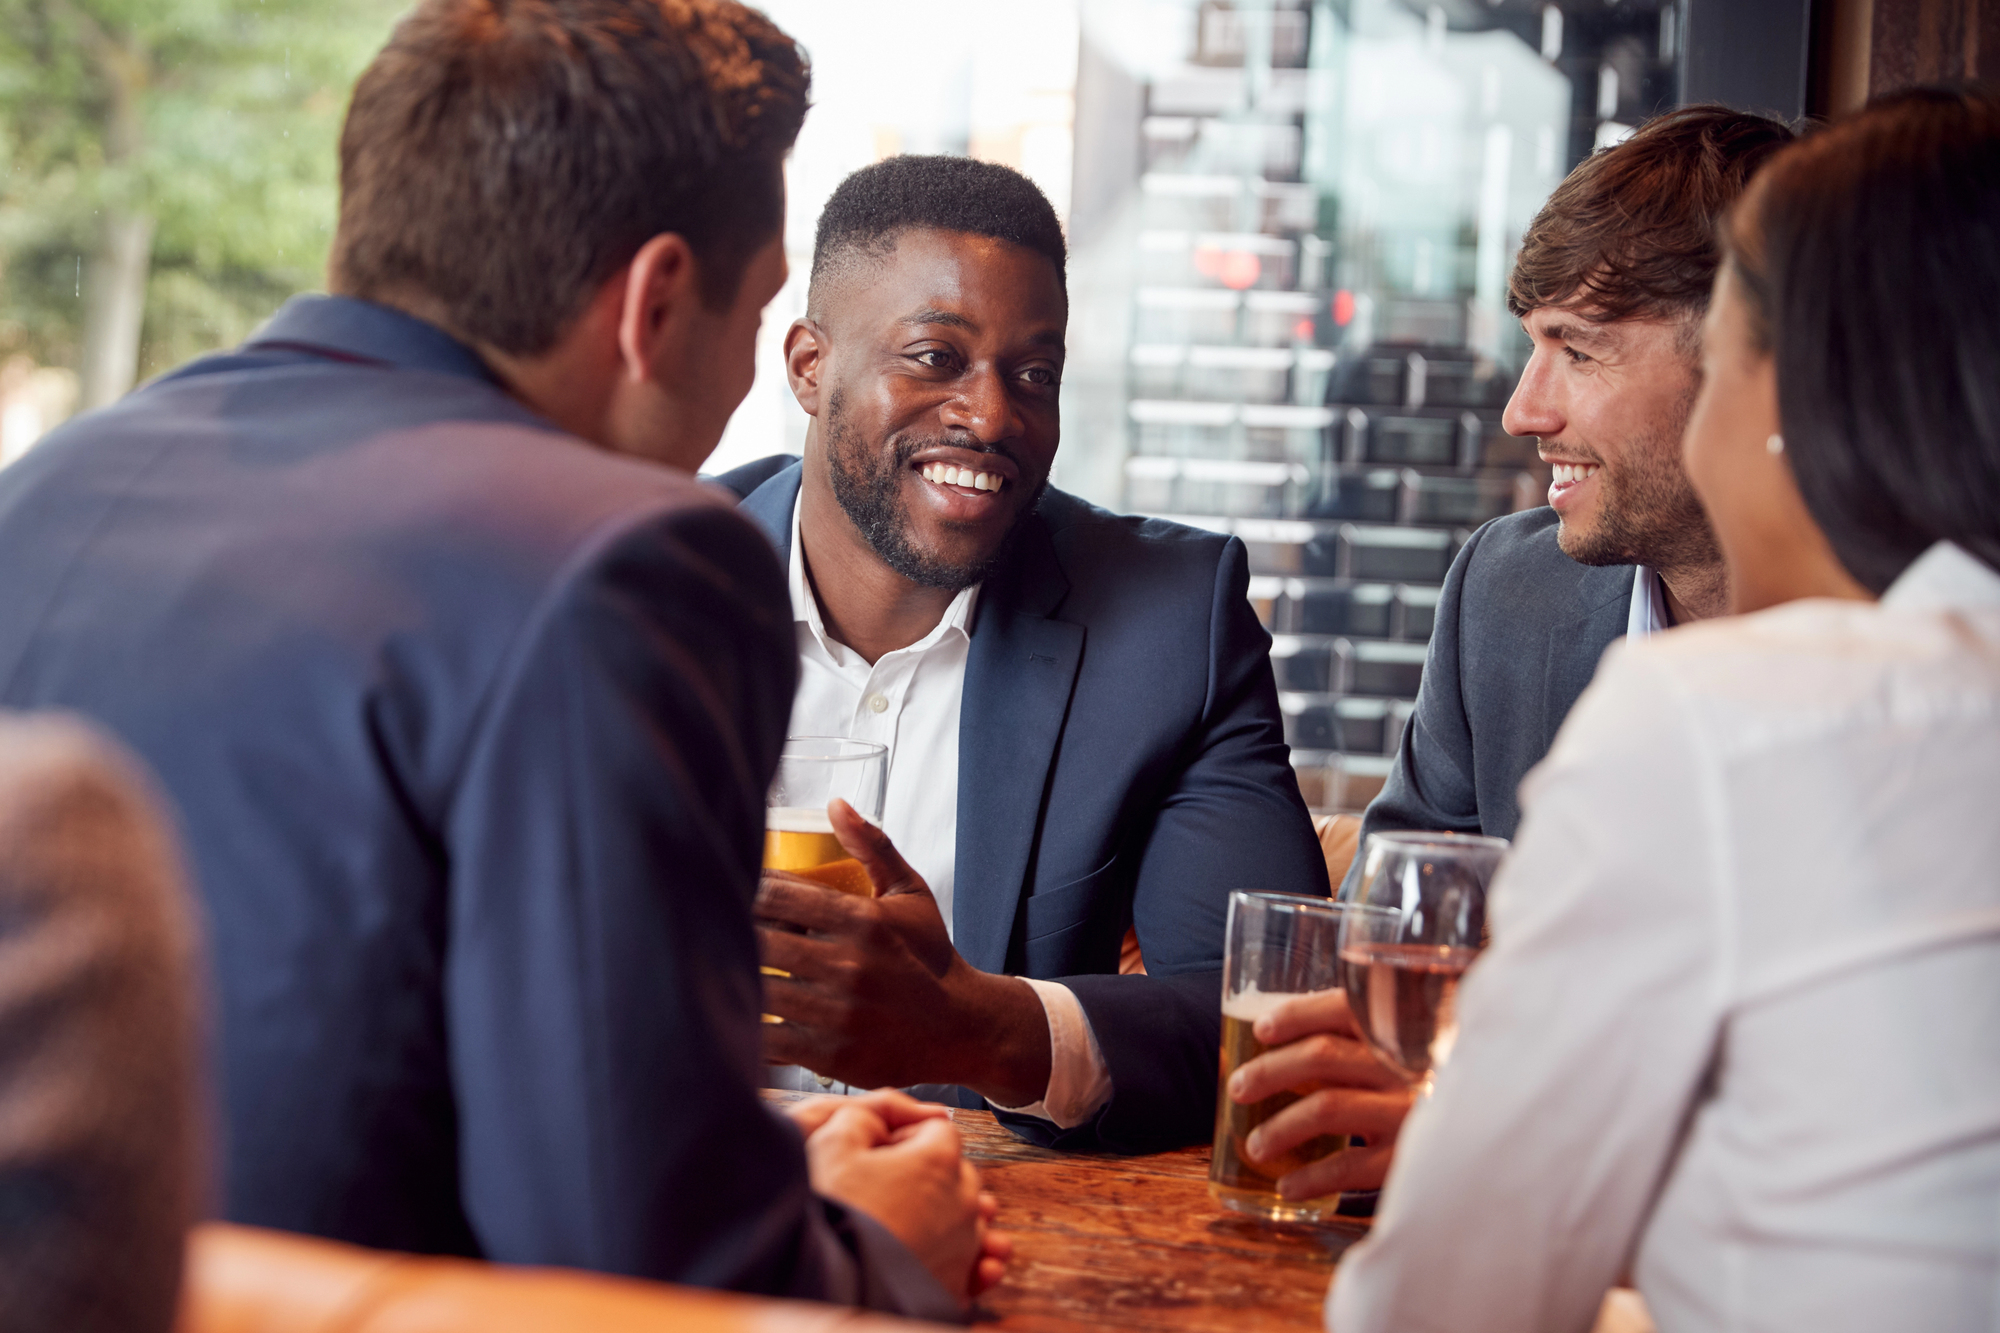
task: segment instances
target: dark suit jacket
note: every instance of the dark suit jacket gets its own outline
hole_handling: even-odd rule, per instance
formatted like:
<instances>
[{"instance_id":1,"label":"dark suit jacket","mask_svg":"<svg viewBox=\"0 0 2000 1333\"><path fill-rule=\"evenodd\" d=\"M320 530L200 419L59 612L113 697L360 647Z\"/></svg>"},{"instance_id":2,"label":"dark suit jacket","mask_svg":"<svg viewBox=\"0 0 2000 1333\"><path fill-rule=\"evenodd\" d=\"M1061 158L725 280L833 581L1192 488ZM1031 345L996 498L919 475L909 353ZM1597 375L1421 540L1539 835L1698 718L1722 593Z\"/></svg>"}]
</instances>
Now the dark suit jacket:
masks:
<instances>
[{"instance_id":1,"label":"dark suit jacket","mask_svg":"<svg viewBox=\"0 0 2000 1333\"><path fill-rule=\"evenodd\" d=\"M947 1314L955 1307L887 1232L810 1194L799 1134L761 1105L758 965L751 915L766 788L783 735L796 673L785 582L764 538L709 487L567 437L504 394L469 350L426 324L365 301L296 299L240 351L198 362L56 432L0 478L0 699L14 707L65 706L99 718L151 763L177 807L210 921L218 987L228 1217L376 1246L459 1253Z\"/></svg>"},{"instance_id":2,"label":"dark suit jacket","mask_svg":"<svg viewBox=\"0 0 2000 1333\"><path fill-rule=\"evenodd\" d=\"M0 1329L100 1333L166 1333L175 1326L184 1234L204 1208L196 932L178 853L148 784L119 750L75 719L0 717Z\"/></svg>"},{"instance_id":3,"label":"dark suit jacket","mask_svg":"<svg viewBox=\"0 0 2000 1333\"><path fill-rule=\"evenodd\" d=\"M1017 1133L1061 1145L1144 1152L1206 1140L1213 1130L1220 1024L1220 969L1228 892L1241 888L1325 895L1326 871L1284 744L1266 636L1247 599L1247 559L1240 541L1164 521L1115 516L1051 489L980 591L962 698L953 932L958 951L976 968L1063 981L1080 999L1115 1083L1111 1100L1092 1121L1066 1132L1034 1117L1007 1117ZM791 519L802 475L795 459L756 463L722 479L789 558ZM1135 925L1149 976L1118 976L1120 944L1128 924Z\"/></svg>"},{"instance_id":4,"label":"dark suit jacket","mask_svg":"<svg viewBox=\"0 0 2000 1333\"><path fill-rule=\"evenodd\" d=\"M1521 779L1547 752L1560 725L1592 677L1605 649L1626 631L1634 574L1631 565L1592 567L1573 561L1558 548L1556 512L1545 506L1493 520L1477 531L1454 560L1444 585L1414 714L1407 726L1390 777L1363 817L1362 846L1343 886L1344 896L1358 888L1368 833L1393 830L1448 830L1512 838L1519 821L1517 792Z\"/></svg>"}]
</instances>

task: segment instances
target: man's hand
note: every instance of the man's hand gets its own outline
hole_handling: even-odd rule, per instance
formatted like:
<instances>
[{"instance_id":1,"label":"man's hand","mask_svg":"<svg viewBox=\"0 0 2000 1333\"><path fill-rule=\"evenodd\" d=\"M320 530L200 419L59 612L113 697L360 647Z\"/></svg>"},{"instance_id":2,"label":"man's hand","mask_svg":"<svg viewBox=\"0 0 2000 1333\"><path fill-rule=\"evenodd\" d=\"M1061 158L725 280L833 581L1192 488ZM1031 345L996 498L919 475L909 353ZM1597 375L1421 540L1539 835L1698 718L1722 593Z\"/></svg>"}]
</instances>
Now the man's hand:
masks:
<instances>
[{"instance_id":1,"label":"man's hand","mask_svg":"<svg viewBox=\"0 0 2000 1333\"><path fill-rule=\"evenodd\" d=\"M886 1133L892 1133L927 1119L951 1119L950 1109L942 1105L920 1101L896 1089L885 1088L853 1096L825 1095L810 1096L783 1109L808 1140L840 1110L858 1106L874 1113L884 1124Z\"/></svg>"},{"instance_id":2,"label":"man's hand","mask_svg":"<svg viewBox=\"0 0 2000 1333\"><path fill-rule=\"evenodd\" d=\"M765 873L756 905L763 962L790 975L765 977L765 1011L785 1021L764 1027L766 1058L770 1063L799 1065L862 1088L932 1082L960 1083L1006 1107L1033 1103L1046 1095L1051 1057L1046 1013L1031 989L1018 979L979 972L954 950L934 897L881 830L863 820L842 800L828 807L837 838L867 871L878 896L864 900L782 872Z\"/></svg>"},{"instance_id":3,"label":"man's hand","mask_svg":"<svg viewBox=\"0 0 2000 1333\"><path fill-rule=\"evenodd\" d=\"M1012 1252L1011 1240L989 1228L998 1206L992 1195L981 1190L979 1173L962 1155L959 1133L945 1115L911 1112L923 1105L897 1093L855 1098L825 1098L806 1115L793 1114L803 1124L817 1119L806 1140L810 1181L816 1193L871 1216L910 1250L950 1293L969 1300L998 1281ZM885 1110L902 1121L895 1128L879 1113Z\"/></svg>"},{"instance_id":4,"label":"man's hand","mask_svg":"<svg viewBox=\"0 0 2000 1333\"><path fill-rule=\"evenodd\" d=\"M1226 1089L1232 1101L1248 1104L1287 1091L1301 1094L1300 1100L1271 1117L1250 1135L1243 1149L1255 1163L1268 1161L1322 1134L1365 1137L1367 1146L1340 1151L1280 1178L1279 1190L1286 1199L1315 1198L1341 1191L1378 1189L1387 1175L1398 1133L1415 1097L1412 1087L1375 1057L1356 1028L1344 993L1336 990L1305 995L1282 1003L1255 1023L1254 1035L1271 1050L1238 1068Z\"/></svg>"}]
</instances>

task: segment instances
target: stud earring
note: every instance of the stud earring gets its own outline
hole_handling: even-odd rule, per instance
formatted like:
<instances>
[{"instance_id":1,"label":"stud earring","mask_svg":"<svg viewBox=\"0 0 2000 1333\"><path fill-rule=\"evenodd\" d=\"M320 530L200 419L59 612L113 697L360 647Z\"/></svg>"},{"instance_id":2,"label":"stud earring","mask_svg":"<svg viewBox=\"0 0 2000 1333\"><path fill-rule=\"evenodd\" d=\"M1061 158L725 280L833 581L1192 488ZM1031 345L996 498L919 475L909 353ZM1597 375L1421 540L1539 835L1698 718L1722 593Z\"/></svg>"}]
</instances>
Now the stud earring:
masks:
<instances>
[{"instance_id":1,"label":"stud earring","mask_svg":"<svg viewBox=\"0 0 2000 1333\"><path fill-rule=\"evenodd\" d=\"M1785 447L1782 435L1774 433L1767 438L1766 445L1767 452L1774 456L1782 454Z\"/></svg>"}]
</instances>

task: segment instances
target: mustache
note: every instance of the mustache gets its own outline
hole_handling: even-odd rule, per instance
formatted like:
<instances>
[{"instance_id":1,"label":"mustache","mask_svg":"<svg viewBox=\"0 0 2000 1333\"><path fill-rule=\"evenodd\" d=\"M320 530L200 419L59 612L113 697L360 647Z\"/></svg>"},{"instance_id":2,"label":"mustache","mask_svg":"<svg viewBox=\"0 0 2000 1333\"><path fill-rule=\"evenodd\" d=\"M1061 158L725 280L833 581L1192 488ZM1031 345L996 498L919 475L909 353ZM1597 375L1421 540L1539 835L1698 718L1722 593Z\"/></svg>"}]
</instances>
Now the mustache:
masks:
<instances>
[{"instance_id":1,"label":"mustache","mask_svg":"<svg viewBox=\"0 0 2000 1333\"><path fill-rule=\"evenodd\" d=\"M1548 439L1541 437L1536 437L1538 448L1560 452L1567 455L1573 455L1576 460L1589 464L1603 466L1603 457L1598 451L1584 447L1569 445L1560 439Z\"/></svg>"},{"instance_id":2,"label":"mustache","mask_svg":"<svg viewBox=\"0 0 2000 1333\"><path fill-rule=\"evenodd\" d=\"M1011 462L1022 475L1027 474L1017 454L1003 442L984 443L969 435L943 433L934 435L911 435L898 437L892 445L892 470L904 469L918 453L935 448L953 448L984 455L1001 457Z\"/></svg>"}]
</instances>

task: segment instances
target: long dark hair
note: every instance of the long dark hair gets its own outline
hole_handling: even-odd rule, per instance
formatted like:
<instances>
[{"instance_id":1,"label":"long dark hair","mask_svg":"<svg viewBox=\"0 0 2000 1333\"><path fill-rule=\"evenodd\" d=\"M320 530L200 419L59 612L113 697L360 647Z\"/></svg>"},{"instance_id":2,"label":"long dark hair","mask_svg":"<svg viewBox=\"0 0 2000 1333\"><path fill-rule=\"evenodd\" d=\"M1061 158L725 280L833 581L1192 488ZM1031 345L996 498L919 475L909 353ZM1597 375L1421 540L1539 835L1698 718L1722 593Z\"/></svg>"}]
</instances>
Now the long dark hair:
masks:
<instances>
[{"instance_id":1,"label":"long dark hair","mask_svg":"<svg viewBox=\"0 0 2000 1333\"><path fill-rule=\"evenodd\" d=\"M1774 157L1754 182L1727 229L1731 262L1749 298L1754 333L1775 359L1786 451L1806 505L1851 575L1878 594L1935 541L1950 540L2000 570L2000 89L1927 87L1891 95Z\"/></svg>"}]
</instances>

